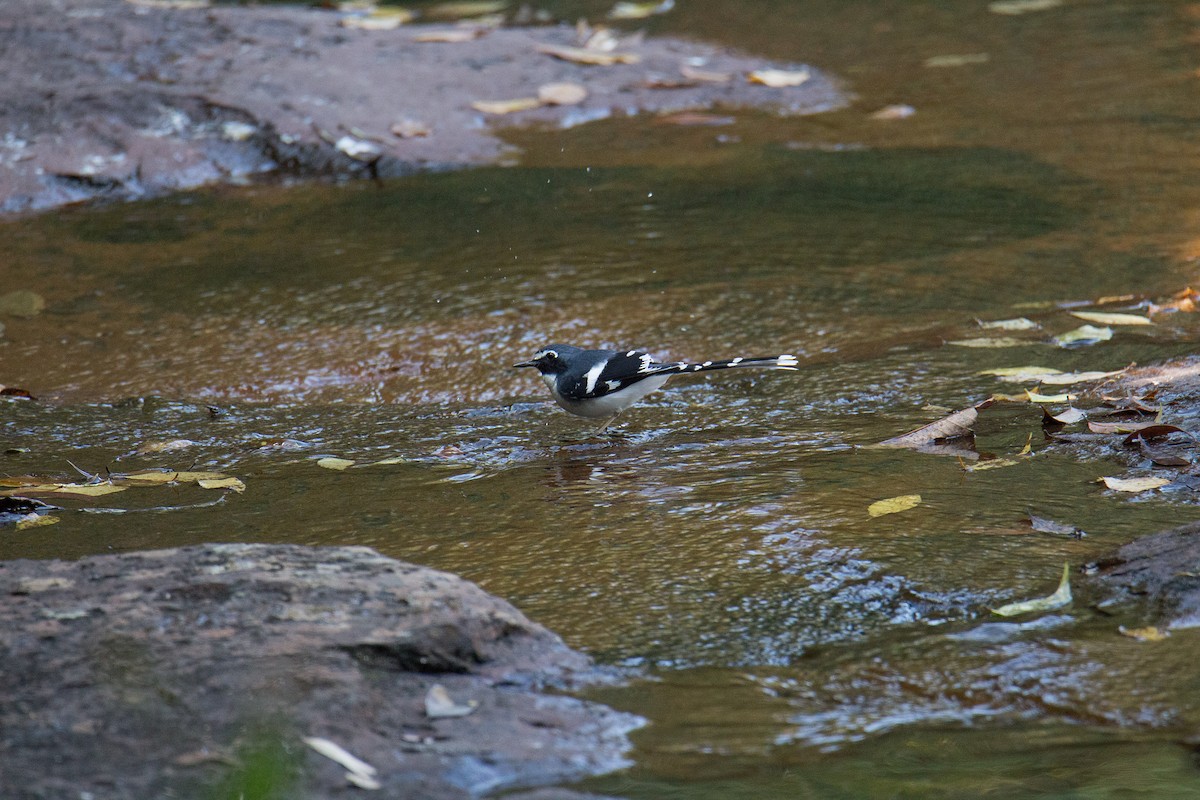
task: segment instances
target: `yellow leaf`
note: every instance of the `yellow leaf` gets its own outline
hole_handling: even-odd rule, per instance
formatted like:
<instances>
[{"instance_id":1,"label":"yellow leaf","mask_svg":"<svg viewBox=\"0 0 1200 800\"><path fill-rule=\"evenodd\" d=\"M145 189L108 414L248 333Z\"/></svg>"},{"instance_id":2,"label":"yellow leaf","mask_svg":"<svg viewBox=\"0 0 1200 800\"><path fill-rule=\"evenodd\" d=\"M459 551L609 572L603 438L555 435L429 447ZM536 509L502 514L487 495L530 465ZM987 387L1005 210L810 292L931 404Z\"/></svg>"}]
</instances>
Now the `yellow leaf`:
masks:
<instances>
[{"instance_id":1,"label":"yellow leaf","mask_svg":"<svg viewBox=\"0 0 1200 800\"><path fill-rule=\"evenodd\" d=\"M460 43L472 41L486 35L489 29L482 27L468 27L466 28L457 28L419 33L413 37L413 41L428 43Z\"/></svg>"},{"instance_id":2,"label":"yellow leaf","mask_svg":"<svg viewBox=\"0 0 1200 800\"><path fill-rule=\"evenodd\" d=\"M201 480L223 480L229 476L216 472L178 472L176 480L180 482L198 482Z\"/></svg>"},{"instance_id":3,"label":"yellow leaf","mask_svg":"<svg viewBox=\"0 0 1200 800\"><path fill-rule=\"evenodd\" d=\"M95 497L124 491L127 487L106 482L95 484L58 484L52 493L61 494Z\"/></svg>"},{"instance_id":4,"label":"yellow leaf","mask_svg":"<svg viewBox=\"0 0 1200 800\"><path fill-rule=\"evenodd\" d=\"M1008 604L991 610L995 614L1002 616L1014 616L1028 613L1054 610L1065 606L1071 602L1072 598L1069 580L1069 563L1064 563L1061 581L1056 591L1052 594L1044 598Z\"/></svg>"},{"instance_id":5,"label":"yellow leaf","mask_svg":"<svg viewBox=\"0 0 1200 800\"><path fill-rule=\"evenodd\" d=\"M179 481L179 473L174 471L143 471L113 477L123 485L157 485Z\"/></svg>"},{"instance_id":6,"label":"yellow leaf","mask_svg":"<svg viewBox=\"0 0 1200 800\"><path fill-rule=\"evenodd\" d=\"M610 19L641 19L668 12L675 6L675 0L661 0L661 2L617 2L607 15Z\"/></svg>"},{"instance_id":7,"label":"yellow leaf","mask_svg":"<svg viewBox=\"0 0 1200 800\"><path fill-rule=\"evenodd\" d=\"M893 104L882 107L870 115L871 119L886 121L890 121L906 119L912 116L916 113L916 109L910 105L900 104Z\"/></svg>"},{"instance_id":8,"label":"yellow leaf","mask_svg":"<svg viewBox=\"0 0 1200 800\"><path fill-rule=\"evenodd\" d=\"M518 98L518 99L494 101L475 101L471 103L471 107L484 113L500 115L529 110L540 107L543 103L536 98Z\"/></svg>"},{"instance_id":9,"label":"yellow leaf","mask_svg":"<svg viewBox=\"0 0 1200 800\"><path fill-rule=\"evenodd\" d=\"M46 302L41 295L29 290L16 290L0 296L0 314L25 317L35 316L45 308Z\"/></svg>"},{"instance_id":10,"label":"yellow leaf","mask_svg":"<svg viewBox=\"0 0 1200 800\"><path fill-rule=\"evenodd\" d=\"M342 18L338 23L343 27L374 31L394 30L416 18L413 12L402 9L380 9L374 10L369 16L351 16Z\"/></svg>"},{"instance_id":11,"label":"yellow leaf","mask_svg":"<svg viewBox=\"0 0 1200 800\"><path fill-rule=\"evenodd\" d=\"M991 375L1015 382L1023 382L1044 380L1045 376L1062 374L1060 370L1036 366L1025 366L1023 367L1014 367L993 369L980 371L979 375Z\"/></svg>"},{"instance_id":12,"label":"yellow leaf","mask_svg":"<svg viewBox=\"0 0 1200 800\"><path fill-rule=\"evenodd\" d=\"M1133 493L1137 493L1160 488L1170 483L1170 479L1159 477L1144 477L1125 479L1109 476L1104 476L1096 482L1103 482L1110 490Z\"/></svg>"},{"instance_id":13,"label":"yellow leaf","mask_svg":"<svg viewBox=\"0 0 1200 800\"><path fill-rule=\"evenodd\" d=\"M1169 637L1169 633L1159 628L1152 626L1137 628L1127 628L1124 626L1119 626L1118 630L1121 635L1141 641L1161 641Z\"/></svg>"},{"instance_id":14,"label":"yellow leaf","mask_svg":"<svg viewBox=\"0 0 1200 800\"><path fill-rule=\"evenodd\" d=\"M868 506L868 514L872 517L877 517L889 514L901 512L918 506L922 500L921 495L917 494L899 496L877 501Z\"/></svg>"},{"instance_id":15,"label":"yellow leaf","mask_svg":"<svg viewBox=\"0 0 1200 800\"><path fill-rule=\"evenodd\" d=\"M243 493L245 490L245 484L239 479L235 477L228 477L220 479L201 479L197 481L197 485L201 488L206 489L230 489L238 493Z\"/></svg>"},{"instance_id":16,"label":"yellow leaf","mask_svg":"<svg viewBox=\"0 0 1200 800\"><path fill-rule=\"evenodd\" d=\"M551 105L575 105L581 103L588 95L587 89L578 83L568 82L555 82L542 85L538 90L538 99L542 104Z\"/></svg>"},{"instance_id":17,"label":"yellow leaf","mask_svg":"<svg viewBox=\"0 0 1200 800\"><path fill-rule=\"evenodd\" d=\"M974 54L950 55L935 56L925 59L924 64L925 68L938 68L957 67L985 63L990 59L987 53L972 53Z\"/></svg>"},{"instance_id":18,"label":"yellow leaf","mask_svg":"<svg viewBox=\"0 0 1200 800\"><path fill-rule=\"evenodd\" d=\"M785 88L799 86L811 79L811 73L808 69L796 70L767 69L751 71L747 77L750 83L758 84L773 88Z\"/></svg>"},{"instance_id":19,"label":"yellow leaf","mask_svg":"<svg viewBox=\"0 0 1200 800\"><path fill-rule=\"evenodd\" d=\"M583 48L543 44L536 48L537 52L570 62L588 65L609 66L617 64L634 64L640 62L640 57L634 54L610 52L604 52Z\"/></svg>"},{"instance_id":20,"label":"yellow leaf","mask_svg":"<svg viewBox=\"0 0 1200 800\"><path fill-rule=\"evenodd\" d=\"M509 4L507 0L452 0L448 2L439 3L424 10L424 17L432 19L459 19L482 16L499 13L505 10Z\"/></svg>"},{"instance_id":21,"label":"yellow leaf","mask_svg":"<svg viewBox=\"0 0 1200 800\"><path fill-rule=\"evenodd\" d=\"M1069 385L1082 382L1086 382L1098 380L1120 374L1124 370L1118 370L1109 372L1090 372L1068 373L1059 373L1043 376L1039 378L1040 382L1049 385Z\"/></svg>"},{"instance_id":22,"label":"yellow leaf","mask_svg":"<svg viewBox=\"0 0 1200 800\"><path fill-rule=\"evenodd\" d=\"M1080 311L1071 311L1071 315L1083 320L1103 325L1153 325L1152 321L1146 317L1132 314Z\"/></svg>"},{"instance_id":23,"label":"yellow leaf","mask_svg":"<svg viewBox=\"0 0 1200 800\"><path fill-rule=\"evenodd\" d=\"M319 459L316 463L318 466L332 470L342 471L353 465L354 461L341 458L329 457Z\"/></svg>"},{"instance_id":24,"label":"yellow leaf","mask_svg":"<svg viewBox=\"0 0 1200 800\"><path fill-rule=\"evenodd\" d=\"M1074 395L1067 393L1052 395L1041 394L1030 390L1026 390L1026 395L1029 401L1033 403L1049 404L1070 403L1078 399L1078 395Z\"/></svg>"},{"instance_id":25,"label":"yellow leaf","mask_svg":"<svg viewBox=\"0 0 1200 800\"><path fill-rule=\"evenodd\" d=\"M1001 15L1015 15L1052 9L1061 5L1063 0L997 0L989 4L988 9L993 13Z\"/></svg>"},{"instance_id":26,"label":"yellow leaf","mask_svg":"<svg viewBox=\"0 0 1200 800\"><path fill-rule=\"evenodd\" d=\"M391 465L409 463L409 459L402 457L394 457L372 462L369 466Z\"/></svg>"},{"instance_id":27,"label":"yellow leaf","mask_svg":"<svg viewBox=\"0 0 1200 800\"><path fill-rule=\"evenodd\" d=\"M60 518L50 515L44 515L30 514L20 519L16 522L15 529L19 531L28 529L56 524L61 521Z\"/></svg>"}]
</instances>

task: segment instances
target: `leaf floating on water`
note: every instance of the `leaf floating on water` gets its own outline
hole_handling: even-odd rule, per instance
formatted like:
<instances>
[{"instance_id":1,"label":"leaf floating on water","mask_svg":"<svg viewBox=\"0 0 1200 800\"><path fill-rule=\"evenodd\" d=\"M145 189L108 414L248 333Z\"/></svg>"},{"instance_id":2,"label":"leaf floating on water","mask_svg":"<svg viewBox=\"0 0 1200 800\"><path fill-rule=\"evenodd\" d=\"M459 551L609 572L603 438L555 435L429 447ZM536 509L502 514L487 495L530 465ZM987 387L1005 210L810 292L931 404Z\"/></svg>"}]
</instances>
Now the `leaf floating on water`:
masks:
<instances>
[{"instance_id":1,"label":"leaf floating on water","mask_svg":"<svg viewBox=\"0 0 1200 800\"><path fill-rule=\"evenodd\" d=\"M747 76L748 81L753 84L763 85L772 88L784 88L800 86L811 79L811 73L808 69L794 70L767 69L751 71Z\"/></svg>"},{"instance_id":2,"label":"leaf floating on water","mask_svg":"<svg viewBox=\"0 0 1200 800\"><path fill-rule=\"evenodd\" d=\"M1057 414L1051 414L1049 410L1043 407L1043 425L1052 424L1068 425L1078 423L1087 419L1087 414L1083 411L1074 407L1069 407L1065 410Z\"/></svg>"},{"instance_id":3,"label":"leaf floating on water","mask_svg":"<svg viewBox=\"0 0 1200 800\"><path fill-rule=\"evenodd\" d=\"M872 518L905 511L917 507L922 501L921 495L917 494L899 496L877 501L868 506L868 514Z\"/></svg>"},{"instance_id":4,"label":"leaf floating on water","mask_svg":"<svg viewBox=\"0 0 1200 800\"><path fill-rule=\"evenodd\" d=\"M1073 395L1066 393L1054 395L1047 395L1038 393L1027 389L1025 393L1029 403L1047 404L1070 403L1078 399L1078 395Z\"/></svg>"},{"instance_id":5,"label":"leaf floating on water","mask_svg":"<svg viewBox=\"0 0 1200 800\"><path fill-rule=\"evenodd\" d=\"M1174 312L1193 313L1200 307L1197 303L1200 299L1200 293L1189 286L1174 295L1171 300L1161 305L1151 303L1147 311L1151 315Z\"/></svg>"},{"instance_id":6,"label":"leaf floating on water","mask_svg":"<svg viewBox=\"0 0 1200 800\"><path fill-rule=\"evenodd\" d=\"M38 293L28 290L17 290L0 295L0 314L23 317L34 317L47 307L44 298Z\"/></svg>"},{"instance_id":7,"label":"leaf floating on water","mask_svg":"<svg viewBox=\"0 0 1200 800\"><path fill-rule=\"evenodd\" d=\"M1030 434L1025 445L1015 457L1003 458L993 458L980 461L974 464L962 464L964 471L969 472L976 472L1018 465L1027 461L1034 455L1032 448L1032 434Z\"/></svg>"},{"instance_id":8,"label":"leaf floating on water","mask_svg":"<svg viewBox=\"0 0 1200 800\"><path fill-rule=\"evenodd\" d=\"M934 56L925 59L924 64L925 68L942 68L957 67L985 63L989 61L989 55L986 53L975 53L971 54L951 55Z\"/></svg>"},{"instance_id":9,"label":"leaf floating on water","mask_svg":"<svg viewBox=\"0 0 1200 800\"><path fill-rule=\"evenodd\" d=\"M1060 373L1041 376L1039 379L1041 383L1049 385L1071 385L1076 383L1096 381L1121 374L1125 370L1115 370L1117 371L1103 372Z\"/></svg>"},{"instance_id":10,"label":"leaf floating on water","mask_svg":"<svg viewBox=\"0 0 1200 800\"><path fill-rule=\"evenodd\" d=\"M463 43L473 41L487 34L489 30L485 27L480 26L476 27L452 28L444 30L423 32L413 36L413 41L424 43Z\"/></svg>"},{"instance_id":11,"label":"leaf floating on water","mask_svg":"<svg viewBox=\"0 0 1200 800\"><path fill-rule=\"evenodd\" d=\"M728 83L732 81L734 77L732 73L704 69L685 64L680 66L680 74L686 79L704 83Z\"/></svg>"},{"instance_id":12,"label":"leaf floating on water","mask_svg":"<svg viewBox=\"0 0 1200 800\"><path fill-rule=\"evenodd\" d=\"M1142 455L1149 459L1154 465L1170 467L1190 467L1193 462L1189 459L1167 449L1153 448L1147 445L1145 439L1140 438L1142 432L1137 432L1126 437L1125 444L1139 443Z\"/></svg>"},{"instance_id":13,"label":"leaf floating on water","mask_svg":"<svg viewBox=\"0 0 1200 800\"><path fill-rule=\"evenodd\" d=\"M726 126L735 124L737 120L734 116L712 114L707 112L691 111L683 111L655 118L655 124L667 124L690 127L701 126Z\"/></svg>"},{"instance_id":14,"label":"leaf floating on water","mask_svg":"<svg viewBox=\"0 0 1200 800\"><path fill-rule=\"evenodd\" d=\"M508 0L453 0L437 4L424 10L424 16L431 19L461 19L491 15L503 12L509 5Z\"/></svg>"},{"instance_id":15,"label":"leaf floating on water","mask_svg":"<svg viewBox=\"0 0 1200 800\"><path fill-rule=\"evenodd\" d=\"M360 138L346 135L339 138L334 144L336 149L352 159L360 161L375 161L381 156L383 151L378 145Z\"/></svg>"},{"instance_id":16,"label":"leaf floating on water","mask_svg":"<svg viewBox=\"0 0 1200 800\"><path fill-rule=\"evenodd\" d=\"M652 16L666 13L674 8L675 0L661 0L661 2L618 2L608 13L608 19L643 19Z\"/></svg>"},{"instance_id":17,"label":"leaf floating on water","mask_svg":"<svg viewBox=\"0 0 1200 800\"><path fill-rule=\"evenodd\" d=\"M1165 435L1172 432L1182 432L1183 429L1163 424L1156 421L1141 422L1125 421L1111 422L1107 423L1103 422L1089 421L1088 426L1093 433L1110 434L1123 434L1136 433L1158 427L1172 429L1164 431L1161 435Z\"/></svg>"},{"instance_id":18,"label":"leaf floating on water","mask_svg":"<svg viewBox=\"0 0 1200 800\"><path fill-rule=\"evenodd\" d=\"M1094 322L1101 325L1153 325L1152 321L1146 317L1132 314L1079 311L1070 311L1071 315L1088 322Z\"/></svg>"},{"instance_id":19,"label":"leaf floating on water","mask_svg":"<svg viewBox=\"0 0 1200 800\"><path fill-rule=\"evenodd\" d=\"M1097 327L1086 324L1080 327L1054 337L1053 342L1060 347L1079 347L1110 340L1114 334L1110 327Z\"/></svg>"},{"instance_id":20,"label":"leaf floating on water","mask_svg":"<svg viewBox=\"0 0 1200 800\"><path fill-rule=\"evenodd\" d=\"M543 44L537 47L536 51L562 60L586 65L605 66L620 64L635 64L640 61L640 57L634 54L627 53L607 52L584 48Z\"/></svg>"},{"instance_id":21,"label":"leaf floating on water","mask_svg":"<svg viewBox=\"0 0 1200 800\"><path fill-rule=\"evenodd\" d=\"M588 97L588 90L580 84L571 82L555 82L545 84L539 87L537 94L540 102L546 105L575 105L580 103Z\"/></svg>"},{"instance_id":22,"label":"leaf floating on water","mask_svg":"<svg viewBox=\"0 0 1200 800\"><path fill-rule=\"evenodd\" d=\"M1060 370L1036 366L1024 366L992 369L980 371L979 375L990 375L1014 382L1043 381L1046 376L1062 374Z\"/></svg>"},{"instance_id":23,"label":"leaf floating on water","mask_svg":"<svg viewBox=\"0 0 1200 800\"><path fill-rule=\"evenodd\" d=\"M993 401L990 398L974 406L953 413L946 417L903 435L891 438L879 443L878 447L916 448L940 440L972 435L972 428L978 417L978 412L992 405Z\"/></svg>"},{"instance_id":24,"label":"leaf floating on water","mask_svg":"<svg viewBox=\"0 0 1200 800\"><path fill-rule=\"evenodd\" d=\"M1155 642L1164 640L1170 636L1168 632L1154 626L1150 626L1138 628L1128 628L1124 626L1118 626L1118 632L1122 635L1140 641L1146 641Z\"/></svg>"},{"instance_id":25,"label":"leaf floating on water","mask_svg":"<svg viewBox=\"0 0 1200 800\"><path fill-rule=\"evenodd\" d=\"M892 121L906 119L912 116L916 113L916 109L910 105L898 104L893 104L882 107L870 115L870 119L885 121Z\"/></svg>"},{"instance_id":26,"label":"leaf floating on water","mask_svg":"<svg viewBox=\"0 0 1200 800\"><path fill-rule=\"evenodd\" d=\"M502 115L530 110L542 106L541 100L530 97L509 100L489 101L475 101L471 103L471 107L476 110L487 114Z\"/></svg>"},{"instance_id":27,"label":"leaf floating on water","mask_svg":"<svg viewBox=\"0 0 1200 800\"><path fill-rule=\"evenodd\" d=\"M1062 0L997 0L990 3L988 7L990 12L1001 15L1014 15L1047 10L1058 7L1062 4Z\"/></svg>"},{"instance_id":28,"label":"leaf floating on water","mask_svg":"<svg viewBox=\"0 0 1200 800\"><path fill-rule=\"evenodd\" d=\"M1030 345L1031 341L1008 337L981 337L961 340L956 340L948 341L947 344L957 346L971 348L1004 348Z\"/></svg>"},{"instance_id":29,"label":"leaf floating on water","mask_svg":"<svg viewBox=\"0 0 1200 800\"><path fill-rule=\"evenodd\" d=\"M206 489L230 489L237 493L244 493L246 487L244 483L239 479L235 477L227 477L218 479L201 479L197 481L197 485L201 488Z\"/></svg>"},{"instance_id":30,"label":"leaf floating on water","mask_svg":"<svg viewBox=\"0 0 1200 800\"><path fill-rule=\"evenodd\" d=\"M985 329L993 329L1010 331L1027 330L1036 330L1042 328L1039 324L1024 317L991 321L985 321L977 320L978 327Z\"/></svg>"},{"instance_id":31,"label":"leaf floating on water","mask_svg":"<svg viewBox=\"0 0 1200 800\"><path fill-rule=\"evenodd\" d=\"M34 513L18 519L15 525L15 530L20 531L56 524L60 522L60 518L49 514L41 515Z\"/></svg>"},{"instance_id":32,"label":"leaf floating on water","mask_svg":"<svg viewBox=\"0 0 1200 800\"><path fill-rule=\"evenodd\" d=\"M346 459L333 457L320 458L316 463L319 466L331 470L342 471L353 465L355 461Z\"/></svg>"},{"instance_id":33,"label":"leaf floating on water","mask_svg":"<svg viewBox=\"0 0 1200 800\"><path fill-rule=\"evenodd\" d=\"M1125 479L1108 476L1100 478L1097 482L1102 482L1111 490L1130 493L1137 493L1157 489L1170 483L1169 479L1158 477L1144 477Z\"/></svg>"},{"instance_id":34,"label":"leaf floating on water","mask_svg":"<svg viewBox=\"0 0 1200 800\"><path fill-rule=\"evenodd\" d=\"M367 15L356 15L344 17L338 21L342 27L373 31L379 31L394 30L414 20L415 16L414 12L399 8L375 8Z\"/></svg>"},{"instance_id":35,"label":"leaf floating on water","mask_svg":"<svg viewBox=\"0 0 1200 800\"><path fill-rule=\"evenodd\" d=\"M1061 581L1056 591L1052 594L1043 598L1007 604L990 610L995 614L1007 617L1030 613L1054 610L1068 605L1072 599L1069 580L1070 574L1069 563L1064 563Z\"/></svg>"},{"instance_id":36,"label":"leaf floating on water","mask_svg":"<svg viewBox=\"0 0 1200 800\"><path fill-rule=\"evenodd\" d=\"M424 700L426 714L430 719L462 717L471 714L478 705L477 701L470 701L466 704L458 704L454 702L445 688L440 684L435 684L429 690Z\"/></svg>"}]
</instances>

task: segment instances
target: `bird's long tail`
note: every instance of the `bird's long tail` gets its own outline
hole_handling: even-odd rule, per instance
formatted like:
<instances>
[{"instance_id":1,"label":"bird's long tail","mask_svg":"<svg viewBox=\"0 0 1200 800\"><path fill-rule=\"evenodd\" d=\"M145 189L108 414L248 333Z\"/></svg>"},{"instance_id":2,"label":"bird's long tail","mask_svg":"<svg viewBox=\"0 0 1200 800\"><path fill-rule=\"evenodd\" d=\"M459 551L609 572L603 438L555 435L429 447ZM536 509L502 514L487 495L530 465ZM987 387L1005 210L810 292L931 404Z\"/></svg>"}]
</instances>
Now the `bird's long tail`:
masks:
<instances>
[{"instance_id":1,"label":"bird's long tail","mask_svg":"<svg viewBox=\"0 0 1200 800\"><path fill-rule=\"evenodd\" d=\"M707 361L699 363L680 362L652 365L658 368L653 371L659 373L689 374L698 372L748 367L774 369L799 370L798 361L794 355L784 355L765 357L736 358L724 360Z\"/></svg>"}]
</instances>

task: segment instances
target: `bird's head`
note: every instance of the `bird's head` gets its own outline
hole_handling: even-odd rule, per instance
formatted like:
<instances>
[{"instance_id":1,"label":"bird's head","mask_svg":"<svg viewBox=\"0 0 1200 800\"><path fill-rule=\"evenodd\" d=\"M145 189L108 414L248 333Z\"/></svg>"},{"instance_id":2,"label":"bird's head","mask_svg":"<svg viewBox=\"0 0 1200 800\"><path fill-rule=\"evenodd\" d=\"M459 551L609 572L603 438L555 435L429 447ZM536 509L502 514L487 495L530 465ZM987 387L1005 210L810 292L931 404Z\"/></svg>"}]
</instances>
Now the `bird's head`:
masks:
<instances>
[{"instance_id":1,"label":"bird's head","mask_svg":"<svg viewBox=\"0 0 1200 800\"><path fill-rule=\"evenodd\" d=\"M534 367L543 375L554 375L564 372L567 368L566 357L573 351L578 351L578 349L567 345L551 345L538 351L531 360L516 364L513 368Z\"/></svg>"}]
</instances>

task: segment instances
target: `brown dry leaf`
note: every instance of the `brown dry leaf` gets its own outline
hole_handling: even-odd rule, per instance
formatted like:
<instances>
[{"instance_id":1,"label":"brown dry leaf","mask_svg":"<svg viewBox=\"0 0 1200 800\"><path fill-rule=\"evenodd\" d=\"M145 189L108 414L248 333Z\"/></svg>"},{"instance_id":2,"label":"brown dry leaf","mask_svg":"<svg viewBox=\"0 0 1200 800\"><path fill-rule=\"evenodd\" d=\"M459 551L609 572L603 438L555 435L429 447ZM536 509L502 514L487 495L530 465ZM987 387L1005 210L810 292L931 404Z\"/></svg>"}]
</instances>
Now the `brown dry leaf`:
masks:
<instances>
[{"instance_id":1,"label":"brown dry leaf","mask_svg":"<svg viewBox=\"0 0 1200 800\"><path fill-rule=\"evenodd\" d=\"M584 65L607 66L618 64L636 64L641 60L639 56L629 53L603 52L588 48L544 44L537 47L535 51L563 60Z\"/></svg>"},{"instance_id":2,"label":"brown dry leaf","mask_svg":"<svg viewBox=\"0 0 1200 800\"><path fill-rule=\"evenodd\" d=\"M426 124L416 120L404 119L393 123L390 127L390 132L394 135L402 139L411 138L420 138L430 136L433 130Z\"/></svg>"},{"instance_id":3,"label":"brown dry leaf","mask_svg":"<svg viewBox=\"0 0 1200 800\"><path fill-rule=\"evenodd\" d=\"M1146 442L1169 437L1172 433L1182 433L1195 440L1194 436L1184 429L1170 424L1151 424L1145 427L1141 427L1127 435L1123 443L1130 446L1139 440Z\"/></svg>"},{"instance_id":4,"label":"brown dry leaf","mask_svg":"<svg viewBox=\"0 0 1200 800\"><path fill-rule=\"evenodd\" d=\"M1093 433L1108 434L1127 434L1137 432L1162 425L1157 421L1138 422L1130 421L1104 422L1088 421L1088 427ZM1175 426L1162 426L1173 428Z\"/></svg>"},{"instance_id":5,"label":"brown dry leaf","mask_svg":"<svg viewBox=\"0 0 1200 800\"><path fill-rule=\"evenodd\" d=\"M4 386L0 386L0 397L6 397L12 399L25 399L32 400L36 399L29 391L18 387ZM2 326L0 326L0 332L2 332Z\"/></svg>"},{"instance_id":6,"label":"brown dry leaf","mask_svg":"<svg viewBox=\"0 0 1200 800\"><path fill-rule=\"evenodd\" d=\"M1191 313L1197 310L1197 303L1200 299L1200 294L1190 286L1172 296L1171 300L1161 305L1151 304L1147 310L1150 315L1166 312L1178 312Z\"/></svg>"},{"instance_id":7,"label":"brown dry leaf","mask_svg":"<svg viewBox=\"0 0 1200 800\"><path fill-rule=\"evenodd\" d=\"M747 80L753 84L758 84L773 88L786 88L800 86L811 79L811 73L808 69L795 70L766 69L751 71L747 76Z\"/></svg>"},{"instance_id":8,"label":"brown dry leaf","mask_svg":"<svg viewBox=\"0 0 1200 800\"><path fill-rule=\"evenodd\" d=\"M892 104L881 108L871 114L870 118L875 120L892 121L906 119L912 116L916 113L916 109L910 105L900 104Z\"/></svg>"},{"instance_id":9,"label":"brown dry leaf","mask_svg":"<svg viewBox=\"0 0 1200 800\"><path fill-rule=\"evenodd\" d=\"M1132 314L1099 312L1077 311L1070 311L1071 315L1088 322L1094 322L1101 325L1153 325L1152 321L1146 317Z\"/></svg>"},{"instance_id":10,"label":"brown dry leaf","mask_svg":"<svg viewBox=\"0 0 1200 800\"><path fill-rule=\"evenodd\" d=\"M1160 488L1172 482L1166 478L1150 476L1126 479L1110 476L1105 476L1096 480L1102 482L1111 490L1130 493L1137 493Z\"/></svg>"},{"instance_id":11,"label":"brown dry leaf","mask_svg":"<svg viewBox=\"0 0 1200 800\"><path fill-rule=\"evenodd\" d=\"M876 445L880 447L917 448L942 440L972 435L972 428L978 417L978 412L991 406L993 402L990 398L974 406L964 409L906 434L883 441Z\"/></svg>"},{"instance_id":12,"label":"brown dry leaf","mask_svg":"<svg viewBox=\"0 0 1200 800\"><path fill-rule=\"evenodd\" d=\"M471 107L478 111L489 114L500 115L525 111L540 107L542 103L536 98L531 97L508 100L492 101L475 101L471 103Z\"/></svg>"},{"instance_id":13,"label":"brown dry leaf","mask_svg":"<svg viewBox=\"0 0 1200 800\"><path fill-rule=\"evenodd\" d=\"M1042 405L1043 417L1043 425L1053 424L1064 425L1076 424L1087 419L1086 413L1079 409L1074 407L1069 407L1065 410L1057 414L1051 414L1048 408Z\"/></svg>"},{"instance_id":14,"label":"brown dry leaf","mask_svg":"<svg viewBox=\"0 0 1200 800\"><path fill-rule=\"evenodd\" d=\"M914 508L922 502L921 494L911 494L899 496L877 501L870 504L867 510L870 517L877 517L900 512Z\"/></svg>"},{"instance_id":15,"label":"brown dry leaf","mask_svg":"<svg viewBox=\"0 0 1200 800\"><path fill-rule=\"evenodd\" d=\"M562 106L579 104L588 97L588 91L583 85L572 82L553 82L540 86L537 93L538 99L544 105L558 105Z\"/></svg>"},{"instance_id":16,"label":"brown dry leaf","mask_svg":"<svg viewBox=\"0 0 1200 800\"><path fill-rule=\"evenodd\" d=\"M680 73L684 78L704 83L728 83L733 80L733 73L708 70L685 64L680 66Z\"/></svg>"},{"instance_id":17,"label":"brown dry leaf","mask_svg":"<svg viewBox=\"0 0 1200 800\"><path fill-rule=\"evenodd\" d=\"M1118 626L1118 632L1122 635L1140 641L1161 641L1169 637L1169 633L1155 626L1150 626L1138 628L1128 628L1124 626Z\"/></svg>"},{"instance_id":18,"label":"brown dry leaf","mask_svg":"<svg viewBox=\"0 0 1200 800\"><path fill-rule=\"evenodd\" d=\"M1127 445L1136 440L1139 444L1140 452L1157 466L1172 467L1184 467L1191 466L1192 461L1187 458L1169 450L1151 447L1141 438L1139 433L1131 434L1125 441Z\"/></svg>"},{"instance_id":19,"label":"brown dry leaf","mask_svg":"<svg viewBox=\"0 0 1200 800\"><path fill-rule=\"evenodd\" d=\"M463 43L473 41L487 34L489 29L482 27L464 27L435 31L430 31L417 34L413 37L413 41L425 43Z\"/></svg>"}]
</instances>

